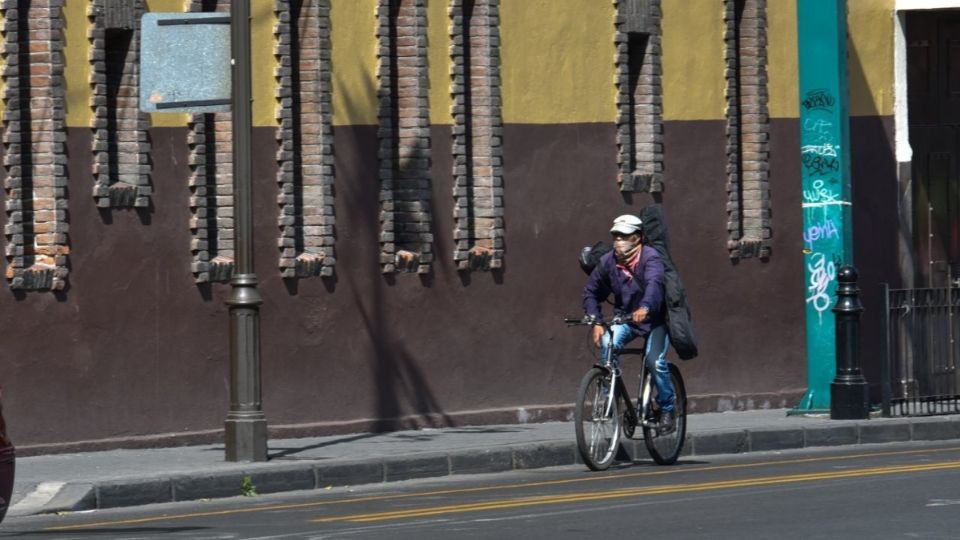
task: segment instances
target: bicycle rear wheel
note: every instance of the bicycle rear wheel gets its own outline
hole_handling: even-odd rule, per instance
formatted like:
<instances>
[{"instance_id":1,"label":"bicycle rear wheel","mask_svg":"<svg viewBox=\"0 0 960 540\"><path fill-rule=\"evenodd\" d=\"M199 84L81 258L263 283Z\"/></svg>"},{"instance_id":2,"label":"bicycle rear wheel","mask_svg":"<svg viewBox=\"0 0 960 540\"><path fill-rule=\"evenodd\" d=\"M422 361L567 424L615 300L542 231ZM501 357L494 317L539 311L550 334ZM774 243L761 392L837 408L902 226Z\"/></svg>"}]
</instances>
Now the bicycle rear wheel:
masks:
<instances>
[{"instance_id":1,"label":"bicycle rear wheel","mask_svg":"<svg viewBox=\"0 0 960 540\"><path fill-rule=\"evenodd\" d=\"M610 399L616 389L611 389L611 376L605 369L593 368L583 378L580 386L574 415L577 445L580 455L587 466L593 471L606 470L613 461L617 451L621 433L621 420L619 398Z\"/></svg>"},{"instance_id":2,"label":"bicycle rear wheel","mask_svg":"<svg viewBox=\"0 0 960 540\"><path fill-rule=\"evenodd\" d=\"M641 400L647 404L647 411L653 410L653 414L648 414L648 419L656 421L649 423L645 422L643 428L645 445L649 453L656 463L663 465L669 465L675 463L681 453L685 439L687 399L684 384L678 368L670 363L671 378L676 396L675 411L675 429L668 433L661 433L658 426L660 411L656 409L656 403L653 397L656 390L651 373L647 371L641 390Z\"/></svg>"}]
</instances>

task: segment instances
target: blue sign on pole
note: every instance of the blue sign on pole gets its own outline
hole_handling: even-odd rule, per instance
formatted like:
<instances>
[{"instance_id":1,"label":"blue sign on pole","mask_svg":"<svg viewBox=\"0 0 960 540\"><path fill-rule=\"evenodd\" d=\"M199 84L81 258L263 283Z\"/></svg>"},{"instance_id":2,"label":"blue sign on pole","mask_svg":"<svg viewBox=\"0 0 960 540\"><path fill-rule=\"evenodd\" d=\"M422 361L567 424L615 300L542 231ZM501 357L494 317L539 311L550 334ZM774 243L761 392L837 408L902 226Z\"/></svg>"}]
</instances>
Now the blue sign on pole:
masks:
<instances>
[{"instance_id":1,"label":"blue sign on pole","mask_svg":"<svg viewBox=\"0 0 960 540\"><path fill-rule=\"evenodd\" d=\"M141 20L140 109L144 112L208 113L229 111L231 103L231 87L230 16L222 13L146 13Z\"/></svg>"}]
</instances>

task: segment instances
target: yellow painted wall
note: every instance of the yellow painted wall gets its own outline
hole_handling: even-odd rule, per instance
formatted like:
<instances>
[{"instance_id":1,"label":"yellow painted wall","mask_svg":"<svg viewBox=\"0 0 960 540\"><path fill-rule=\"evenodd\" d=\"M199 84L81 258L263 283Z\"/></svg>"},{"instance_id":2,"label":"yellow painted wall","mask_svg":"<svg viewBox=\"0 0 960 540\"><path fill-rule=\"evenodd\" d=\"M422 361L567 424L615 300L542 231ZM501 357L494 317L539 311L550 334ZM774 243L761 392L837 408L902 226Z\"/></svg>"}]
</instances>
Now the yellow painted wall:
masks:
<instances>
[{"instance_id":1,"label":"yellow painted wall","mask_svg":"<svg viewBox=\"0 0 960 540\"><path fill-rule=\"evenodd\" d=\"M767 22L768 62L767 66L768 76L768 113L771 118L797 118L799 113L797 27L797 12L794 0L775 0L767 2Z\"/></svg>"},{"instance_id":2,"label":"yellow painted wall","mask_svg":"<svg viewBox=\"0 0 960 540\"><path fill-rule=\"evenodd\" d=\"M65 2L64 11L64 65L65 107L66 111L65 122L68 127L90 127L92 119L91 101L92 91L90 84L90 45L88 35L89 24L88 13L90 3L82 1ZM152 12L177 12L184 11L186 0L147 0L147 9ZM186 114L151 114L153 126L182 126L186 124Z\"/></svg>"},{"instance_id":3,"label":"yellow painted wall","mask_svg":"<svg viewBox=\"0 0 960 540\"><path fill-rule=\"evenodd\" d=\"M681 120L721 119L725 117L724 41L723 4L720 0L663 0L662 5L662 23L663 117L665 121Z\"/></svg>"},{"instance_id":4,"label":"yellow painted wall","mask_svg":"<svg viewBox=\"0 0 960 540\"><path fill-rule=\"evenodd\" d=\"M274 4L273 0L254 0L251 4L251 50L252 72L252 121L254 126L278 126L276 91L278 83L276 79L276 59L275 55L276 45L275 29L278 22L273 8Z\"/></svg>"},{"instance_id":5,"label":"yellow painted wall","mask_svg":"<svg viewBox=\"0 0 960 540\"><path fill-rule=\"evenodd\" d=\"M90 108L91 90L89 82L90 69L89 60L90 45L87 35L89 2L78 1L67 2L64 8L65 28L64 63L65 67L66 125L72 127L89 127L93 116ZM276 21L272 0L255 0L251 6L252 23L251 30L253 105L253 122L255 126L276 126L276 91L274 47L275 43L274 32ZM152 12L183 12L187 5L187 0L147 0L147 9ZM188 115L175 113L151 114L152 126L185 127Z\"/></svg>"},{"instance_id":6,"label":"yellow painted wall","mask_svg":"<svg viewBox=\"0 0 960 540\"><path fill-rule=\"evenodd\" d=\"M376 0L332 0L330 17L331 31L331 60L333 125L377 125L377 77Z\"/></svg>"},{"instance_id":7,"label":"yellow painted wall","mask_svg":"<svg viewBox=\"0 0 960 540\"><path fill-rule=\"evenodd\" d=\"M555 123L614 122L616 117L615 50L613 39L615 9L609 0L503 0L500 7L501 37L501 63L503 114L504 122L543 124Z\"/></svg>"},{"instance_id":8,"label":"yellow painted wall","mask_svg":"<svg viewBox=\"0 0 960 540\"><path fill-rule=\"evenodd\" d=\"M850 114L856 116L893 115L894 68L893 63L893 18L894 0L848 0L848 58ZM798 82L798 63L796 5L795 0L768 1L768 43L769 109L771 117L797 117L799 113Z\"/></svg>"},{"instance_id":9,"label":"yellow painted wall","mask_svg":"<svg viewBox=\"0 0 960 540\"><path fill-rule=\"evenodd\" d=\"M450 48L452 43L450 35L451 23L448 10L449 2L434 1L428 3L428 30L429 101L430 113L430 120L432 124L452 124L452 115L451 78L450 74L451 64Z\"/></svg>"},{"instance_id":10,"label":"yellow painted wall","mask_svg":"<svg viewBox=\"0 0 960 540\"><path fill-rule=\"evenodd\" d=\"M893 56L894 0L848 0L848 27L849 31L848 54L850 103L850 115L857 116L893 115L894 69Z\"/></svg>"},{"instance_id":11,"label":"yellow painted wall","mask_svg":"<svg viewBox=\"0 0 960 540\"><path fill-rule=\"evenodd\" d=\"M188 2L188 0L146 0L147 10L151 12L179 12L186 11Z\"/></svg>"},{"instance_id":12,"label":"yellow painted wall","mask_svg":"<svg viewBox=\"0 0 960 540\"><path fill-rule=\"evenodd\" d=\"M724 118L723 12L720 2L708 2L712 7L704 10L707 0L672 0L663 4L663 44L664 120L707 120ZM850 93L850 113L856 116L892 114L893 106L893 0L851 0L848 6ZM796 5L794 0L773 0L768 3L768 107L771 118L798 117L798 65Z\"/></svg>"},{"instance_id":13,"label":"yellow painted wall","mask_svg":"<svg viewBox=\"0 0 960 540\"><path fill-rule=\"evenodd\" d=\"M598 0L502 0L500 11L502 97L504 122L541 124L614 121L616 96L613 33L614 3ZM717 0L664 0L663 5L664 120L721 120L725 113L723 44L723 4ZM377 124L376 73L376 0L332 0L331 18L334 125ZM851 36L851 115L892 114L892 18L893 0L849 0L849 25ZM771 117L794 117L798 116L796 0L769 0L768 5L768 44L769 110ZM449 21L446 1L428 1L429 90L431 123L450 124ZM258 125L266 124L266 116L257 116ZM264 94L255 96L261 102L271 96Z\"/></svg>"},{"instance_id":14,"label":"yellow painted wall","mask_svg":"<svg viewBox=\"0 0 960 540\"><path fill-rule=\"evenodd\" d=\"M68 127L89 126L92 118L91 101L92 90L90 86L90 64L89 57L90 45L88 37L88 18L89 2L66 2L63 8L64 18L64 79L65 101L65 122Z\"/></svg>"},{"instance_id":15,"label":"yellow painted wall","mask_svg":"<svg viewBox=\"0 0 960 540\"><path fill-rule=\"evenodd\" d=\"M614 3L606 0L502 0L500 12L502 101L504 122L537 124L615 121ZM664 120L719 120L724 118L723 4L718 0L664 0L663 9ZM335 125L375 125L377 121L376 0L331 0L333 121ZM851 115L890 115L893 108L893 0L850 0L849 5ZM771 117L796 117L798 113L797 68L796 0L769 0L768 5L768 47L769 109ZM89 43L87 37L87 1L65 2L66 125L79 127L90 126ZM252 30L254 126L276 126L275 46L273 0L254 0ZM428 1L429 98L431 123L451 124L451 116L448 0ZM188 0L146 0L149 11L183 11ZM186 114L154 114L154 126L184 126Z\"/></svg>"}]
</instances>

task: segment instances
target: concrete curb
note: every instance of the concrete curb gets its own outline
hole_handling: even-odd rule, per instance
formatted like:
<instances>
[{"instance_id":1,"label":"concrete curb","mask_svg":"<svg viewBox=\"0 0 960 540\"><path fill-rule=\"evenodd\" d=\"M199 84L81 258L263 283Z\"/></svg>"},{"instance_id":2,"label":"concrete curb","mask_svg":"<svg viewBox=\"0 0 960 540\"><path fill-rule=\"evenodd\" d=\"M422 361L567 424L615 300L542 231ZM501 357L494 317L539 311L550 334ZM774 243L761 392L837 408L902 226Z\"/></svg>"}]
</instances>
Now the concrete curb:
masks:
<instances>
[{"instance_id":1,"label":"concrete curb","mask_svg":"<svg viewBox=\"0 0 960 540\"><path fill-rule=\"evenodd\" d=\"M407 480L581 464L572 432L569 440L508 445L495 448L473 449L444 453L403 455L363 460L280 462L227 471L109 480L92 483L48 483L60 489L47 489L45 495L27 497L10 509L10 516L21 516L241 496L244 479L248 478L258 494L263 494L391 482ZM688 435L683 456L698 456L879 443L960 439L960 418L911 418L901 420L865 421L852 424L706 431ZM625 440L618 458L644 460L649 457L642 440Z\"/></svg>"}]
</instances>

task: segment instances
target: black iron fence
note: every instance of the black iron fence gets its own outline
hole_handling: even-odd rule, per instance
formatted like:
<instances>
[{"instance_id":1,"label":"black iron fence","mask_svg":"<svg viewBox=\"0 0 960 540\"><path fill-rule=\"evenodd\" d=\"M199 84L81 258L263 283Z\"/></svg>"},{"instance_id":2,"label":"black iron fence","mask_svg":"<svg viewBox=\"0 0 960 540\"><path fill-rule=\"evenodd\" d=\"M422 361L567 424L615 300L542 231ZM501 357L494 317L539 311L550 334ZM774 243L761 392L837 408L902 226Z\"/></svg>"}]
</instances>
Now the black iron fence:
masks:
<instances>
[{"instance_id":1,"label":"black iron fence","mask_svg":"<svg viewBox=\"0 0 960 540\"><path fill-rule=\"evenodd\" d=\"M882 403L884 416L899 415L911 416L960 413L960 374L956 368L960 357L960 288L890 289L885 285L886 308L885 327L885 351L882 369Z\"/></svg>"}]
</instances>

